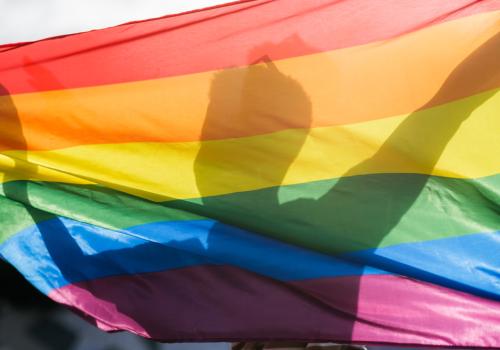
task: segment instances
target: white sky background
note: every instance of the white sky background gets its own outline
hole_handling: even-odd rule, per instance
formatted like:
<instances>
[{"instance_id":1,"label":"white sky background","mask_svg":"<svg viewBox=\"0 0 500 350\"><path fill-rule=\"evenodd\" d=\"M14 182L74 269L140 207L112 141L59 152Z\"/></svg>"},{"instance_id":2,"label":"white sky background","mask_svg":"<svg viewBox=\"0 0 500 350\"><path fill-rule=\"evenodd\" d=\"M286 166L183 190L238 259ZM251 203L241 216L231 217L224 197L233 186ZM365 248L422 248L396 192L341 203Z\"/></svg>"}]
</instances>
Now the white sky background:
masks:
<instances>
[{"instance_id":1,"label":"white sky background","mask_svg":"<svg viewBox=\"0 0 500 350\"><path fill-rule=\"evenodd\" d=\"M163 16L167 14L178 13L228 2L228 0L0 0L0 44L37 40L58 35L79 32L112 26L131 21Z\"/></svg>"}]
</instances>

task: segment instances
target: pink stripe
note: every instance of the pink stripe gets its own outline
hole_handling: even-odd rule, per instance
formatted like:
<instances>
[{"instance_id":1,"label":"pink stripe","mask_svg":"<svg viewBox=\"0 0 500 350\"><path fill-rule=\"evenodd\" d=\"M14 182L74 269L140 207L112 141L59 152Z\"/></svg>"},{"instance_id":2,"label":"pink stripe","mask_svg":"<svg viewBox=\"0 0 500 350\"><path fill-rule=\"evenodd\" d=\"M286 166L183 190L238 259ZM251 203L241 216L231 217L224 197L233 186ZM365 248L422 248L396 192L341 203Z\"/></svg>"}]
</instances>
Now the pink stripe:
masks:
<instances>
[{"instance_id":1,"label":"pink stripe","mask_svg":"<svg viewBox=\"0 0 500 350\"><path fill-rule=\"evenodd\" d=\"M331 278L283 283L229 266L199 266L183 269L129 276L118 276L70 285L53 291L49 297L82 312L104 330L128 330L146 337L167 341L264 340L288 340L349 342L468 347L500 347L500 303L445 288L392 275L373 275L358 277Z\"/></svg>"}]
</instances>

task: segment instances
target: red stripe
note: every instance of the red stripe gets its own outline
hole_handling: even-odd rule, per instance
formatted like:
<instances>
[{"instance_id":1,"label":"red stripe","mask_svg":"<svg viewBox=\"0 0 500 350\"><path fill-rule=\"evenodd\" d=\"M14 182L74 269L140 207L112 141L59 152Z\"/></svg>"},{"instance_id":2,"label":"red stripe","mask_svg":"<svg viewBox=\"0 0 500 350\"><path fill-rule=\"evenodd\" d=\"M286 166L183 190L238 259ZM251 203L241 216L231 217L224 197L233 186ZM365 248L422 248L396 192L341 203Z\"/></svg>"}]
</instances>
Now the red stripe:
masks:
<instances>
[{"instance_id":1,"label":"red stripe","mask_svg":"<svg viewBox=\"0 0 500 350\"><path fill-rule=\"evenodd\" d=\"M398 0L371 1L365 0L336 1L332 0L256 0L236 3L184 14L128 24L111 28L15 46L5 46L0 53L0 81L10 93L17 93L98 85L157 78L246 65L268 58L274 60L368 43L385 39L449 20L482 12L500 9L500 2L496 0L479 1L467 0L444 1L440 0L415 1L411 4ZM30 65L41 64L58 78L58 82L40 77L35 80Z\"/></svg>"},{"instance_id":2,"label":"red stripe","mask_svg":"<svg viewBox=\"0 0 500 350\"><path fill-rule=\"evenodd\" d=\"M308 280L286 283L273 280L229 266L200 266L155 273L105 278L63 287L50 293L50 298L80 310L105 330L128 330L144 336L166 341L267 340L286 340L390 343L395 344L476 347L500 347L500 303L429 284L391 275L376 275Z\"/></svg>"}]
</instances>

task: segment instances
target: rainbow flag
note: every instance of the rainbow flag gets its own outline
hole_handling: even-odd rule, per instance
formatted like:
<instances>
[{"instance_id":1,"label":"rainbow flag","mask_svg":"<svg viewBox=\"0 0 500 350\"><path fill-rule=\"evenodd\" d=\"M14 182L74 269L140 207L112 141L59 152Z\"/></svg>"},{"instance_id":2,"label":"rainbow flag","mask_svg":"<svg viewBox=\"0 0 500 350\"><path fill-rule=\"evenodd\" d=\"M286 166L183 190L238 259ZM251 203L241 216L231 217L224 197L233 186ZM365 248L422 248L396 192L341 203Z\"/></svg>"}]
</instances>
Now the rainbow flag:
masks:
<instances>
[{"instance_id":1,"label":"rainbow flag","mask_svg":"<svg viewBox=\"0 0 500 350\"><path fill-rule=\"evenodd\" d=\"M500 1L384 0L250 0L74 35L0 47L0 255L48 297L77 311L106 331L125 330L161 341L271 340L324 341L465 347L500 347Z\"/></svg>"}]
</instances>

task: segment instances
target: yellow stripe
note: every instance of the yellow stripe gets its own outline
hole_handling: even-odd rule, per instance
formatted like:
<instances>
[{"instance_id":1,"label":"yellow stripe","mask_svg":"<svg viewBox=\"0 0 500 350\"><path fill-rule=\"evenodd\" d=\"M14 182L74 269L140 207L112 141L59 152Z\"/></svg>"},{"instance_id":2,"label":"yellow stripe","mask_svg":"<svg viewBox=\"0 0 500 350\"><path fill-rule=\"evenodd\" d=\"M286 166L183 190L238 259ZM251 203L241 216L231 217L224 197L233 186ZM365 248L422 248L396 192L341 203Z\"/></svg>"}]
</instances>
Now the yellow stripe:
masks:
<instances>
[{"instance_id":1,"label":"yellow stripe","mask_svg":"<svg viewBox=\"0 0 500 350\"><path fill-rule=\"evenodd\" d=\"M52 151L5 151L0 161L0 168L10 168L14 166L10 158L25 159L40 166L36 171L46 180L76 183L83 183L85 179L154 200L197 197L258 189L273 186L300 183L349 175L357 175L373 173L419 173L460 178L475 178L497 173L500 169L500 163L498 159L500 120L497 113L500 109L500 90L497 89L448 104L396 117L350 125L308 129L287 130L270 134L243 138L212 141L176 143L137 143L81 146ZM469 118L460 124L460 118L473 111ZM51 173L45 168L56 169L61 173ZM11 174L8 179L12 180L16 175Z\"/></svg>"},{"instance_id":2,"label":"yellow stripe","mask_svg":"<svg viewBox=\"0 0 500 350\"><path fill-rule=\"evenodd\" d=\"M500 12L496 11L449 22L388 41L306 56L276 61L274 71L264 64L218 72L211 72L154 80L95 87L16 95L12 96L19 117L8 118L0 132L0 149L13 149L7 144L2 146L2 140L19 139L19 119L23 127L23 137L28 148L35 150L47 150L88 144L128 142L175 142L257 135L293 127L317 127L347 124L403 114L417 109L433 98L455 67L465 60L471 53L500 30ZM478 60L468 83L448 87L447 92L433 100L434 106L500 86L500 75ZM210 129L202 129L209 112L216 115L218 125ZM262 113L273 117L260 118L258 123L246 123ZM494 53L500 54L500 46Z\"/></svg>"}]
</instances>

